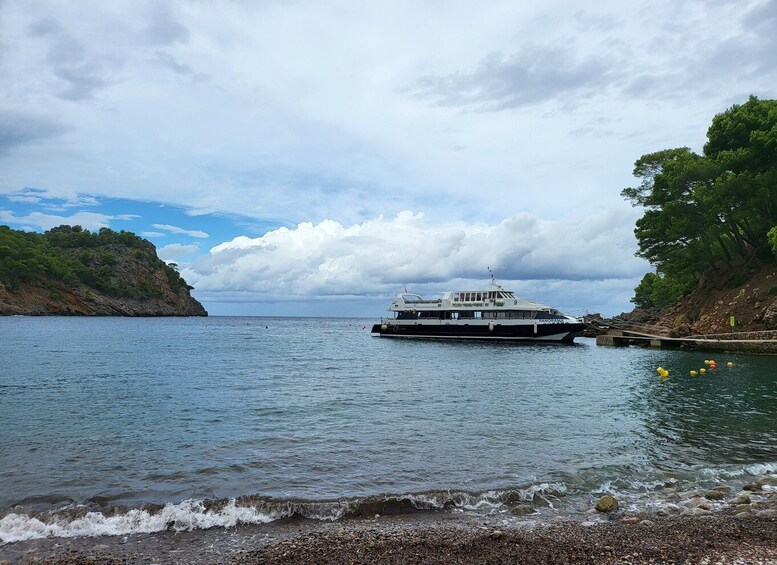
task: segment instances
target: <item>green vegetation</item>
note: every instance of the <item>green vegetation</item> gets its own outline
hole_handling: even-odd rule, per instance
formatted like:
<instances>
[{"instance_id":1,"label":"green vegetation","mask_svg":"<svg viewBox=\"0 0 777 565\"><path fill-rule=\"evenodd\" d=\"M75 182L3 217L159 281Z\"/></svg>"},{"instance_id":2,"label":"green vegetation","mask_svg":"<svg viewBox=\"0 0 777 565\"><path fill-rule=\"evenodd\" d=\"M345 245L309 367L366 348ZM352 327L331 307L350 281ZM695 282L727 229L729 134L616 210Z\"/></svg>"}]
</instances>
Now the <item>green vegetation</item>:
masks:
<instances>
[{"instance_id":1,"label":"green vegetation","mask_svg":"<svg viewBox=\"0 0 777 565\"><path fill-rule=\"evenodd\" d=\"M713 118L702 155L692 152L688 147L664 150L644 155L635 163L634 176L641 180L640 186L624 189L621 194L634 205L645 207L644 215L637 221L635 232L639 245L638 255L647 259L656 267L656 273L647 273L636 290L632 302L641 307L662 306L675 302L694 288L702 274L711 267L727 269L737 282L742 278L744 265L751 266L774 259L777 249L777 100L760 100L753 96L744 104L734 106Z\"/></svg>"},{"instance_id":2,"label":"green vegetation","mask_svg":"<svg viewBox=\"0 0 777 565\"><path fill-rule=\"evenodd\" d=\"M39 280L49 284L54 281L73 287L83 284L104 294L141 300L160 297L163 291L145 280L132 284L126 275L126 269L147 273L151 269L162 268L174 293L187 284L178 273L176 266L167 265L156 257L153 247L145 240L127 231L116 232L107 228L92 232L79 226L59 226L42 234L15 230L5 226L0 226L0 280L9 290L16 290L24 281ZM60 291L54 288L49 292L53 300L61 296ZM88 293L93 301L95 295Z\"/></svg>"}]
</instances>

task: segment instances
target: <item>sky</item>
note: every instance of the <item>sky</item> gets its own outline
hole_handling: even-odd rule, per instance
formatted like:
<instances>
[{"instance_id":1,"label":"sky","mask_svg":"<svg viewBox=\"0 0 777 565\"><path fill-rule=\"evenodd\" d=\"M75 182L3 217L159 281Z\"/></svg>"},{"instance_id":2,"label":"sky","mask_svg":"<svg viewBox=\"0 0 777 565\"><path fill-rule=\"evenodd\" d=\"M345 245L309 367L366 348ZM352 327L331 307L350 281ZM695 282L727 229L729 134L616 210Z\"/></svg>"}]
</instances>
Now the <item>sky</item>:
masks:
<instances>
[{"instance_id":1,"label":"sky","mask_svg":"<svg viewBox=\"0 0 777 565\"><path fill-rule=\"evenodd\" d=\"M175 263L211 315L380 316L393 296L405 288L433 299L443 291L485 288L490 267L501 284L519 295L574 313L595 312L611 315L631 309L633 290L650 265L635 255L634 221L642 214L619 195L622 188L634 185L633 164L642 154L683 145L701 152L712 117L753 94L764 99L777 97L777 0L600 2L431 1L113 1L0 0L0 224L39 232L61 224L132 231L153 241L162 260Z\"/></svg>"}]
</instances>

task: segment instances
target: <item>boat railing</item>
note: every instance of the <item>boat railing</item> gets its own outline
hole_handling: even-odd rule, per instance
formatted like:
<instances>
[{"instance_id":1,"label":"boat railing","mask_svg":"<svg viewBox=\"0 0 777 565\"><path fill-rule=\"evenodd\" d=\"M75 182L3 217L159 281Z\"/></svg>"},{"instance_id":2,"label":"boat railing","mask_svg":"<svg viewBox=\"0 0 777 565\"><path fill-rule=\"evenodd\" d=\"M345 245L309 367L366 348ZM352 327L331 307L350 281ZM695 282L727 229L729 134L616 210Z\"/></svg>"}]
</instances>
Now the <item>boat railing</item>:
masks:
<instances>
[{"instance_id":1,"label":"boat railing","mask_svg":"<svg viewBox=\"0 0 777 565\"><path fill-rule=\"evenodd\" d=\"M413 301L403 300L403 301L406 306L411 306L421 304L441 304L442 300L441 299L433 300L427 300L423 299L425 300L411 300Z\"/></svg>"}]
</instances>

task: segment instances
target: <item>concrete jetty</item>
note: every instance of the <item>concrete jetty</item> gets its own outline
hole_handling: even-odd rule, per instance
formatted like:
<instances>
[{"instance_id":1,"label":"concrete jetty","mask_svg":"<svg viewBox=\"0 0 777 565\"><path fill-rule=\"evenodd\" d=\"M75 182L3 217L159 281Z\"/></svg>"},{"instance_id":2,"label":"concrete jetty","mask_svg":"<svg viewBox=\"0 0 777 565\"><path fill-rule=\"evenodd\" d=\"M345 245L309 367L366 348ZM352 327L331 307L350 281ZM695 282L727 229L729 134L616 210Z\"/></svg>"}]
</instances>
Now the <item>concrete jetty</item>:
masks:
<instances>
[{"instance_id":1,"label":"concrete jetty","mask_svg":"<svg viewBox=\"0 0 777 565\"><path fill-rule=\"evenodd\" d=\"M721 334L713 336L703 336L671 337L632 330L618 329L612 329L596 336L596 345L620 347L634 345L646 347L675 349L680 348L719 351L770 354L777 354L777 339L743 339L745 334Z\"/></svg>"}]
</instances>

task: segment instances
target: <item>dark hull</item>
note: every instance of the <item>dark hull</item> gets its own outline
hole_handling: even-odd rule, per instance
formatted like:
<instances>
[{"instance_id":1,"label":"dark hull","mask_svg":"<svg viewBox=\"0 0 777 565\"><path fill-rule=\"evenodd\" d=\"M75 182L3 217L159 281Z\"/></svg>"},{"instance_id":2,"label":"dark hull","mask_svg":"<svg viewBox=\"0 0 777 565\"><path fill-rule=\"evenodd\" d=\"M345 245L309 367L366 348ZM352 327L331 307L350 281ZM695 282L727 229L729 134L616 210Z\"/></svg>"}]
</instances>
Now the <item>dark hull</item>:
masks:
<instances>
[{"instance_id":1,"label":"dark hull","mask_svg":"<svg viewBox=\"0 0 777 565\"><path fill-rule=\"evenodd\" d=\"M492 330L486 325L470 325L392 324L388 323L383 330L381 324L375 324L372 328L372 333L384 337L472 339L514 341L548 341L569 343L586 328L584 323L552 323L536 325L536 334L534 324L508 325L495 325Z\"/></svg>"}]
</instances>

